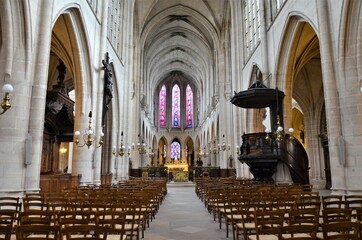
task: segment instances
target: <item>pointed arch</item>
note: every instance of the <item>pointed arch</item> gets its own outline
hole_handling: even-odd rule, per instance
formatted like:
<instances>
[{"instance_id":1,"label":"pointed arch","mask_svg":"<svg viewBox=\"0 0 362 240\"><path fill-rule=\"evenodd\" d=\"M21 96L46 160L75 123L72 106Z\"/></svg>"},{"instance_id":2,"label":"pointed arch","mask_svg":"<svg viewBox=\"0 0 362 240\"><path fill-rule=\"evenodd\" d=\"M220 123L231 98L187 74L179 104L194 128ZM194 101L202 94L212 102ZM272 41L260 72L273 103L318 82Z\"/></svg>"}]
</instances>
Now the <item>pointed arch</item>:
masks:
<instances>
[{"instance_id":1,"label":"pointed arch","mask_svg":"<svg viewBox=\"0 0 362 240\"><path fill-rule=\"evenodd\" d=\"M170 146L171 150L170 148L170 155L171 159L178 158L176 159L181 159L181 144L179 140L180 139L174 138Z\"/></svg>"},{"instance_id":2,"label":"pointed arch","mask_svg":"<svg viewBox=\"0 0 362 240\"><path fill-rule=\"evenodd\" d=\"M163 136L159 139L158 144L158 161L159 165L164 165L166 163L167 149L168 144L167 139Z\"/></svg>"}]
</instances>

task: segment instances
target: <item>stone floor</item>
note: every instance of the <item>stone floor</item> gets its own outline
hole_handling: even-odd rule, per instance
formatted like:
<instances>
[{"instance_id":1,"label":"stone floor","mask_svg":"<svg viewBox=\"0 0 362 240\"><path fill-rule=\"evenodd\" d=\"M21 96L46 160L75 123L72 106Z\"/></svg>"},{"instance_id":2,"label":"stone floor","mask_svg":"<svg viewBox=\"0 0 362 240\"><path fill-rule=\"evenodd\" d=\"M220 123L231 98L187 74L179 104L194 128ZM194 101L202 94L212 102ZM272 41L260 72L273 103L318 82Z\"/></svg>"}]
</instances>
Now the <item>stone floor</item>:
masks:
<instances>
[{"instance_id":1,"label":"stone floor","mask_svg":"<svg viewBox=\"0 0 362 240\"><path fill-rule=\"evenodd\" d=\"M222 229L219 229L218 221L214 221L212 215L208 213L201 200L195 194L195 187L193 183L170 183L167 185L168 189L168 193L157 214L155 219L150 223L150 227L146 229L144 240L221 240L232 239L232 235L226 238L225 224L223 224ZM329 195L331 191L325 190L320 191L320 195Z\"/></svg>"},{"instance_id":2,"label":"stone floor","mask_svg":"<svg viewBox=\"0 0 362 240\"><path fill-rule=\"evenodd\" d=\"M220 231L218 221L214 221L212 215L208 213L201 200L196 196L195 191L194 184L190 183L168 183L168 193L157 214L155 219L150 223L150 227L145 232L145 240L208 240L231 239L233 238L226 238L225 225Z\"/></svg>"}]
</instances>

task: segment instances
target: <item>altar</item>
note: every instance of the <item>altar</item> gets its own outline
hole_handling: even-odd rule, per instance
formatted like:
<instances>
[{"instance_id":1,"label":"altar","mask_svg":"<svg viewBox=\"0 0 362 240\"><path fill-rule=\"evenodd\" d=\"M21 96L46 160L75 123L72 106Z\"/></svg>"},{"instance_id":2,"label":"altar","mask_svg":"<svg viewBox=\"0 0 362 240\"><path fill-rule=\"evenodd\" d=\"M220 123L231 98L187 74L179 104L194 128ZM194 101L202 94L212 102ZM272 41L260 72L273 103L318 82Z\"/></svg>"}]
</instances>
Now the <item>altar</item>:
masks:
<instances>
[{"instance_id":1,"label":"altar","mask_svg":"<svg viewBox=\"0 0 362 240\"><path fill-rule=\"evenodd\" d=\"M165 164L165 167L167 167L169 172L180 171L188 171L188 164Z\"/></svg>"},{"instance_id":2,"label":"altar","mask_svg":"<svg viewBox=\"0 0 362 240\"><path fill-rule=\"evenodd\" d=\"M171 163L167 163L166 162L165 167L167 167L169 175L173 176L172 177L172 180L176 182L186 182L189 180L188 165L189 164L185 163L177 161L178 162Z\"/></svg>"}]
</instances>

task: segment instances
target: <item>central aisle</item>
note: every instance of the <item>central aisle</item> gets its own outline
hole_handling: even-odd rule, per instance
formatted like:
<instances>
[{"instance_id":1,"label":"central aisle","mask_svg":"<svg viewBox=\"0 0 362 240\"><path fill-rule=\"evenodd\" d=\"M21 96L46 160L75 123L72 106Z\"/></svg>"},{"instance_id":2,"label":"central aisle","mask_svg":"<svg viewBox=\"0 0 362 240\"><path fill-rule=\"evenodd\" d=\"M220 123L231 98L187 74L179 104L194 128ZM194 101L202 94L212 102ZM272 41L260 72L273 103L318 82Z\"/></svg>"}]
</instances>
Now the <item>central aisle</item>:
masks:
<instances>
[{"instance_id":1,"label":"central aisle","mask_svg":"<svg viewBox=\"0 0 362 240\"><path fill-rule=\"evenodd\" d=\"M225 225L223 225L223 229L220 230L217 221L213 221L213 217L207 211L200 199L196 196L194 183L171 183L167 185L168 192L154 220L150 224L150 228L146 228L144 240L223 240L227 239L226 236Z\"/></svg>"}]
</instances>

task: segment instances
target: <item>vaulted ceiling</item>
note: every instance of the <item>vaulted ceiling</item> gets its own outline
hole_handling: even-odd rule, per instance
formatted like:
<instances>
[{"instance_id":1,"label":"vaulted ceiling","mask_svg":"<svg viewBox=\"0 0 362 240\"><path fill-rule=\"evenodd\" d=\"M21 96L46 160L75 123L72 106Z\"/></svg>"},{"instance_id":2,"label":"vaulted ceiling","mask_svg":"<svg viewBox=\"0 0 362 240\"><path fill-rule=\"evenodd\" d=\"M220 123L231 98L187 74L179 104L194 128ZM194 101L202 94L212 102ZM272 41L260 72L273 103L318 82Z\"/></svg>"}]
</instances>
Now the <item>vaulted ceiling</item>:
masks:
<instances>
[{"instance_id":1,"label":"vaulted ceiling","mask_svg":"<svg viewBox=\"0 0 362 240\"><path fill-rule=\"evenodd\" d=\"M135 28L141 59L143 81L147 81L149 86L157 86L159 83L173 72L180 72L190 81L201 90L205 80L209 80L214 78L215 64L220 43L220 38L223 27L228 20L229 0L136 0L134 25L138 27Z\"/></svg>"}]
</instances>

